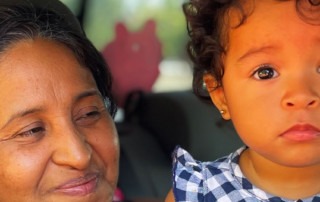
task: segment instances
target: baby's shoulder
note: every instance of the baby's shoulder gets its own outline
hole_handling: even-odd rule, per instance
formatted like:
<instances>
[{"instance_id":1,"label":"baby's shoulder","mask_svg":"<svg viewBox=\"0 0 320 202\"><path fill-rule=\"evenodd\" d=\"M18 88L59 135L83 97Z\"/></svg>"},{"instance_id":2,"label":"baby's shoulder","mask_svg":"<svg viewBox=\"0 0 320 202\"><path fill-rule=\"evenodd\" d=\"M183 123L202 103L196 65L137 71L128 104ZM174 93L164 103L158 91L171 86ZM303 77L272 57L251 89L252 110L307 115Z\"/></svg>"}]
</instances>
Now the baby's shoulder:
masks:
<instances>
[{"instance_id":1,"label":"baby's shoulder","mask_svg":"<svg viewBox=\"0 0 320 202\"><path fill-rule=\"evenodd\" d=\"M229 155L213 161L205 162L201 162L194 159L188 152L178 146L174 153L174 163L173 174L174 180L173 189L176 199L188 199L187 201L200 201L205 197L210 201L216 201L217 197L222 198L226 197L230 198L229 194L235 195L241 197L241 199L246 198L248 194L242 191L241 185L238 180L238 176L233 172L238 169L238 159L242 149L239 150ZM240 198L233 198L234 200L238 200ZM241 177L241 181L246 180ZM184 200L176 200L180 202Z\"/></svg>"},{"instance_id":2,"label":"baby's shoulder","mask_svg":"<svg viewBox=\"0 0 320 202\"><path fill-rule=\"evenodd\" d=\"M203 162L195 160L188 152L178 146L174 151L173 185L173 191L176 201L243 201L250 202L273 201L287 201L293 202L292 200L284 199L277 196L274 196L254 186L242 173L239 164L239 159L241 154L247 147L243 147L234 152L229 155L210 162ZM314 201L320 201L319 195L299 201L313 202Z\"/></svg>"},{"instance_id":3,"label":"baby's shoulder","mask_svg":"<svg viewBox=\"0 0 320 202\"><path fill-rule=\"evenodd\" d=\"M217 170L227 171L231 171L229 170L233 167L238 165L238 163L240 155L245 148L241 148L235 152L223 157L217 159L212 161L204 161L204 162L196 160L192 157L192 155L185 150L179 146L177 146L173 153L173 161L174 165L176 165L180 167L187 168L196 171L194 172L199 172L207 170L209 170L213 172L220 172Z\"/></svg>"},{"instance_id":4,"label":"baby's shoulder","mask_svg":"<svg viewBox=\"0 0 320 202\"><path fill-rule=\"evenodd\" d=\"M233 181L234 175L234 169L238 167L238 160L242 149L238 151L227 156L222 157L213 161L209 161L203 162L196 160L185 150L178 146L173 153L173 163L174 167L173 169L175 177L183 178L185 180L199 182L207 181L208 179L215 178L217 183L223 183L227 181Z\"/></svg>"}]
</instances>

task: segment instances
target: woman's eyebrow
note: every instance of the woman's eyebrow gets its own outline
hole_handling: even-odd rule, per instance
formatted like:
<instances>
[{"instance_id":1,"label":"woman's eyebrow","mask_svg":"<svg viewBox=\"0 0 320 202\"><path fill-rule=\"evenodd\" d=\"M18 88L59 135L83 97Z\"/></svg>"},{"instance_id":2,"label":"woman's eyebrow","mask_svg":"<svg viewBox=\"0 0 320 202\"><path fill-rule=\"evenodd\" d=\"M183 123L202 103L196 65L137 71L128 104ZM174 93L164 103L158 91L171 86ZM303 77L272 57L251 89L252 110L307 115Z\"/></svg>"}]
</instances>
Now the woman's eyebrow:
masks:
<instances>
[{"instance_id":1,"label":"woman's eyebrow","mask_svg":"<svg viewBox=\"0 0 320 202\"><path fill-rule=\"evenodd\" d=\"M92 89L85 91L81 93L75 97L74 102L76 102L87 97L97 96L102 99L102 96L100 92L96 89Z\"/></svg>"},{"instance_id":2,"label":"woman's eyebrow","mask_svg":"<svg viewBox=\"0 0 320 202\"><path fill-rule=\"evenodd\" d=\"M253 47L251 48L247 51L240 57L237 60L237 62L239 62L253 55L261 53L265 53L271 50L276 50L281 48L279 46L269 45L271 46L267 46Z\"/></svg>"},{"instance_id":3,"label":"woman's eyebrow","mask_svg":"<svg viewBox=\"0 0 320 202\"><path fill-rule=\"evenodd\" d=\"M20 118L28 115L31 114L41 111L43 111L43 109L41 108L33 108L29 109L24 109L13 114L9 117L9 118L1 128L0 130L2 130L4 128L14 120L18 118Z\"/></svg>"},{"instance_id":4,"label":"woman's eyebrow","mask_svg":"<svg viewBox=\"0 0 320 202\"><path fill-rule=\"evenodd\" d=\"M45 110L41 107L37 108L37 107L28 109L23 109L21 110L16 112L9 116L9 118L1 128L0 130L2 130L4 128L14 120L18 118L20 118L26 116L30 114L36 113ZM102 98L102 97L99 91L95 89L92 89L85 91L81 93L75 97L74 102L76 102L87 97L96 96L100 97L98 98Z\"/></svg>"}]
</instances>

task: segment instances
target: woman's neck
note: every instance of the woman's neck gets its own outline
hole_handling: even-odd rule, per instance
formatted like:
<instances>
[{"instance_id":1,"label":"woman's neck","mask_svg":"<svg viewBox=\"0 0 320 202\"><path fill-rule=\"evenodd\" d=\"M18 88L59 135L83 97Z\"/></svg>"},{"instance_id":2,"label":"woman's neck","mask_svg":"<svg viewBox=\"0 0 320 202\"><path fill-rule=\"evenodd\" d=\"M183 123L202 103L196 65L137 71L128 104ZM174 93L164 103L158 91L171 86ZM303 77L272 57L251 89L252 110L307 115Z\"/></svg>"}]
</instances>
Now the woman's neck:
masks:
<instances>
[{"instance_id":1,"label":"woman's neck","mask_svg":"<svg viewBox=\"0 0 320 202\"><path fill-rule=\"evenodd\" d=\"M320 193L320 165L315 166L303 167L295 168L297 167L289 167L280 165L273 162L254 152L248 149L241 154L239 163L241 169L243 173L250 182L261 189L273 195L293 200L310 197L319 193Z\"/></svg>"}]
</instances>

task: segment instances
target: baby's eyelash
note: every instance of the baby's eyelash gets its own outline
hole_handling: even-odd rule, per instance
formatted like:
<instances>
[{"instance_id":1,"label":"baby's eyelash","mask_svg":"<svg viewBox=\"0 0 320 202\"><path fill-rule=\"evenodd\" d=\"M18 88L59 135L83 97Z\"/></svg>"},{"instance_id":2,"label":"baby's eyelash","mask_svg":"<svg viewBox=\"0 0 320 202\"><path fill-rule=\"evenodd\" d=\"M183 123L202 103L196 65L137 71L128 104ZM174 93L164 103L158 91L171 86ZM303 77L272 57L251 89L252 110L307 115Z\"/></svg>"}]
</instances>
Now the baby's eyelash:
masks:
<instances>
[{"instance_id":1,"label":"baby's eyelash","mask_svg":"<svg viewBox=\"0 0 320 202\"><path fill-rule=\"evenodd\" d=\"M278 76L279 74L272 65L266 64L262 64L264 65L260 65L252 74L252 77L256 78L254 79L263 80L272 79Z\"/></svg>"}]
</instances>

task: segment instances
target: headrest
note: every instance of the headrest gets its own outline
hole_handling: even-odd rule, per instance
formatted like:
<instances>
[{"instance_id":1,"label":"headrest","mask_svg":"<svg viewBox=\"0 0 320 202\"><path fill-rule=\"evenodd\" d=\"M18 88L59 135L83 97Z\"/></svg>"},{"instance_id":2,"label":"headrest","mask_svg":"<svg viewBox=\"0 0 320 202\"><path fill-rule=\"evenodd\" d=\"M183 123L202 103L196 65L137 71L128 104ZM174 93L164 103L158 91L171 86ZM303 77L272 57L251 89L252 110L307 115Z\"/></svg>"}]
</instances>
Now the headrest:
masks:
<instances>
[{"instance_id":1,"label":"headrest","mask_svg":"<svg viewBox=\"0 0 320 202\"><path fill-rule=\"evenodd\" d=\"M177 144L188 150L196 159L204 161L217 158L229 154L244 144L237 135L231 122L223 120L218 110L212 105L203 102L190 91L182 91L180 92L174 92L154 93L146 94L140 101L137 111L141 125L149 130L153 136L157 139L166 153L170 155ZM132 122L136 118L129 114Z\"/></svg>"}]
</instances>

